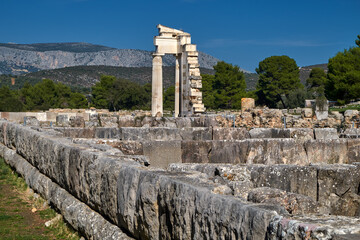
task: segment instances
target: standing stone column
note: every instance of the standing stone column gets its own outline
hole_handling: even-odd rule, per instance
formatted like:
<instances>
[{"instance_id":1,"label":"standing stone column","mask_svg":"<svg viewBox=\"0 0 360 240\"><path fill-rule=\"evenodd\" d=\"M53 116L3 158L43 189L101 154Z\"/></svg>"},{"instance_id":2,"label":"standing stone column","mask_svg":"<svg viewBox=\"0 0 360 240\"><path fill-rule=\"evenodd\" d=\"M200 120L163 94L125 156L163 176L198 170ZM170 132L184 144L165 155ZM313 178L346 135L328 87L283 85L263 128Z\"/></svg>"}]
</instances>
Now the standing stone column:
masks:
<instances>
[{"instance_id":1,"label":"standing stone column","mask_svg":"<svg viewBox=\"0 0 360 240\"><path fill-rule=\"evenodd\" d=\"M152 73L152 116L155 116L159 117L163 115L163 88L162 67L162 55L153 54Z\"/></svg>"},{"instance_id":2,"label":"standing stone column","mask_svg":"<svg viewBox=\"0 0 360 240\"><path fill-rule=\"evenodd\" d=\"M180 56L178 55L176 56L175 69L175 109L175 117L177 117L179 116L180 108Z\"/></svg>"}]
</instances>

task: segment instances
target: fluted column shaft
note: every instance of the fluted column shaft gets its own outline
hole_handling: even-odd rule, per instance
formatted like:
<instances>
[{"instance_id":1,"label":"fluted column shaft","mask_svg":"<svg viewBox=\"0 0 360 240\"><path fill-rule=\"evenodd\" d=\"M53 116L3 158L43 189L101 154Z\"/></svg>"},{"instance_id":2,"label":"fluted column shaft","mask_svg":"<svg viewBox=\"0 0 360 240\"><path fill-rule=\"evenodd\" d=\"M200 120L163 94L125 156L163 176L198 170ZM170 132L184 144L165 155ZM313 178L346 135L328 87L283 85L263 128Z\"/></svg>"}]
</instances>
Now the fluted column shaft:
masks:
<instances>
[{"instance_id":1,"label":"fluted column shaft","mask_svg":"<svg viewBox=\"0 0 360 240\"><path fill-rule=\"evenodd\" d=\"M163 115L163 87L162 66L162 57L163 56L154 54L153 56L152 71L152 116L157 116L159 117Z\"/></svg>"}]
</instances>

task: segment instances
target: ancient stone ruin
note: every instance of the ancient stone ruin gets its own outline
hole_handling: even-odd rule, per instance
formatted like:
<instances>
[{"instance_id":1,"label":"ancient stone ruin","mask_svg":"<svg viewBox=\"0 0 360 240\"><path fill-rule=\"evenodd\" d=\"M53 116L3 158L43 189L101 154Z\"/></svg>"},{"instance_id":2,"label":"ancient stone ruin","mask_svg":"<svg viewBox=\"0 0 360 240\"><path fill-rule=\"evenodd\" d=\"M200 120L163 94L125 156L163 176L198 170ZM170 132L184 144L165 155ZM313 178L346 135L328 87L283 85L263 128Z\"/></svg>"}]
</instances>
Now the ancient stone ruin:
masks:
<instances>
[{"instance_id":1,"label":"ancient stone ruin","mask_svg":"<svg viewBox=\"0 0 360 240\"><path fill-rule=\"evenodd\" d=\"M337 130L337 124L344 126L360 116L360 112L348 112L343 115L330 115L330 120L316 120L316 114L290 114L276 109L254 109L232 114L234 118L225 113L179 118L171 117L153 118L150 112L91 112L75 113L59 112L52 126L46 121L34 121L33 115L26 124L0 120L0 155L24 177L29 186L50 202L75 229L88 239L308 239L360 239L360 136L356 128L350 128L342 132ZM284 115L288 120L286 129L282 124ZM2 117L11 118L11 114L1 113ZM54 119L54 115L49 113L49 118Z\"/></svg>"},{"instance_id":2,"label":"ancient stone ruin","mask_svg":"<svg viewBox=\"0 0 360 240\"><path fill-rule=\"evenodd\" d=\"M153 56L152 85L152 116L156 116L161 117L163 114L163 89L162 66L162 56L166 54L172 54L176 57L175 68L175 117L179 116L187 116L196 113L201 113L205 111L202 101L202 94L200 90L202 88L201 77L199 68L198 55L195 44L191 44L191 38L190 34L182 31L164 26L159 24L157 27L159 31L159 36L155 36L154 43L156 50Z\"/></svg>"}]
</instances>

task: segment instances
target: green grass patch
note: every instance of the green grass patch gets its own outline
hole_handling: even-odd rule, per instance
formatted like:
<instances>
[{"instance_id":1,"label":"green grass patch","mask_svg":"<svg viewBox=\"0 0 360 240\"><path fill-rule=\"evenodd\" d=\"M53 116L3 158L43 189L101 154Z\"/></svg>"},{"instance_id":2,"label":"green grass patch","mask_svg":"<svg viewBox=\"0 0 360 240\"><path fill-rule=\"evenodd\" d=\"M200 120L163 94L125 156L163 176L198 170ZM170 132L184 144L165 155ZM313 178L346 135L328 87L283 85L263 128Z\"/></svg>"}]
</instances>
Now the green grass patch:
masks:
<instances>
[{"instance_id":1,"label":"green grass patch","mask_svg":"<svg viewBox=\"0 0 360 240\"><path fill-rule=\"evenodd\" d=\"M360 105L356 105L352 106L348 106L343 108L329 108L329 111L337 111L341 113L343 113L347 110L356 110L360 111Z\"/></svg>"},{"instance_id":2,"label":"green grass patch","mask_svg":"<svg viewBox=\"0 0 360 240\"><path fill-rule=\"evenodd\" d=\"M27 186L24 180L6 164L4 160L0 157L0 240L6 239L27 240L33 239L37 240L60 239L79 240L80 236L66 223L61 219L48 228L45 227L44 222L53 218L56 217L56 211L47 206L46 201L37 195L31 194L27 190ZM35 213L31 212L32 207L39 210Z\"/></svg>"},{"instance_id":3,"label":"green grass patch","mask_svg":"<svg viewBox=\"0 0 360 240\"><path fill-rule=\"evenodd\" d=\"M54 209L48 208L47 209L39 211L40 217L43 219L48 220L53 219L56 215L56 211L52 210Z\"/></svg>"},{"instance_id":4,"label":"green grass patch","mask_svg":"<svg viewBox=\"0 0 360 240\"><path fill-rule=\"evenodd\" d=\"M8 215L2 214L4 215L0 215L0 221L7 221L11 219L13 217Z\"/></svg>"}]
</instances>

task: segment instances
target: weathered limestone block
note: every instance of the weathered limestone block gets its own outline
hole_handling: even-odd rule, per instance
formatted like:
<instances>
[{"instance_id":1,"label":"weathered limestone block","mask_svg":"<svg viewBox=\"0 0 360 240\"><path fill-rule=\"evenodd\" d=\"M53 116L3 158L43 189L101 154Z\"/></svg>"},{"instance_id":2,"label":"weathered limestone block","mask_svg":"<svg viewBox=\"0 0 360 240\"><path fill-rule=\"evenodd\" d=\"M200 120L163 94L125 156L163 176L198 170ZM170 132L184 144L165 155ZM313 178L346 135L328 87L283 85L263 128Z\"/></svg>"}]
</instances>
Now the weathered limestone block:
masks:
<instances>
[{"instance_id":1,"label":"weathered limestone block","mask_svg":"<svg viewBox=\"0 0 360 240\"><path fill-rule=\"evenodd\" d=\"M129 127L127 128L120 128L120 139L123 140L141 141L160 140L181 140L181 137L179 133L179 129L175 128L156 127L146 128Z\"/></svg>"},{"instance_id":2,"label":"weathered limestone block","mask_svg":"<svg viewBox=\"0 0 360 240\"><path fill-rule=\"evenodd\" d=\"M242 98L241 101L241 110L242 112L253 109L254 107L255 109L255 100L252 98Z\"/></svg>"},{"instance_id":3,"label":"weathered limestone block","mask_svg":"<svg viewBox=\"0 0 360 240\"><path fill-rule=\"evenodd\" d=\"M356 139L360 138L360 129L358 128L349 128L344 131L344 132L340 134L340 138L356 138Z\"/></svg>"},{"instance_id":4,"label":"weathered limestone block","mask_svg":"<svg viewBox=\"0 0 360 240\"><path fill-rule=\"evenodd\" d=\"M360 118L360 112L357 110L346 110L344 114L344 123L347 128L359 127L358 126L358 125Z\"/></svg>"},{"instance_id":5,"label":"weathered limestone block","mask_svg":"<svg viewBox=\"0 0 360 240\"><path fill-rule=\"evenodd\" d=\"M105 143L113 147L118 149L126 155L144 155L142 143L137 141L106 141Z\"/></svg>"},{"instance_id":6,"label":"weathered limestone block","mask_svg":"<svg viewBox=\"0 0 360 240\"><path fill-rule=\"evenodd\" d=\"M347 140L347 153L348 163L352 164L350 163L360 162L360 139L351 139Z\"/></svg>"},{"instance_id":7,"label":"weathered limestone block","mask_svg":"<svg viewBox=\"0 0 360 240\"><path fill-rule=\"evenodd\" d=\"M250 135L246 128L224 128L214 127L213 130L213 136L212 140L242 140L250 138Z\"/></svg>"},{"instance_id":8,"label":"weathered limestone block","mask_svg":"<svg viewBox=\"0 0 360 240\"><path fill-rule=\"evenodd\" d=\"M226 141L212 141L211 144L211 151L208 152L209 162L210 163L229 163L233 164L246 163L247 159L249 144L247 140L233 141L228 141L224 140Z\"/></svg>"},{"instance_id":9,"label":"weathered limestone block","mask_svg":"<svg viewBox=\"0 0 360 240\"><path fill-rule=\"evenodd\" d=\"M199 123L201 127L216 127L220 126L216 119L216 116L214 115L201 115L199 118Z\"/></svg>"},{"instance_id":10,"label":"weathered limestone block","mask_svg":"<svg viewBox=\"0 0 360 240\"><path fill-rule=\"evenodd\" d=\"M71 127L77 127L84 128L85 126L85 121L83 117L79 116L71 116L69 120L69 123Z\"/></svg>"},{"instance_id":11,"label":"weathered limestone block","mask_svg":"<svg viewBox=\"0 0 360 240\"><path fill-rule=\"evenodd\" d=\"M317 211L316 201L309 197L300 194L290 193L283 191L279 189L266 187L259 187L261 188L256 188L250 191L248 195L248 201L259 203L265 203L274 204L282 206L291 214L301 214L316 213Z\"/></svg>"},{"instance_id":12,"label":"weathered limestone block","mask_svg":"<svg viewBox=\"0 0 360 240\"><path fill-rule=\"evenodd\" d=\"M274 218L269 228L267 239L310 239L355 240L359 239L359 228L360 220L355 218L346 217L338 216L324 216L324 215L319 218L318 215L295 215L290 218L281 216Z\"/></svg>"},{"instance_id":13,"label":"weathered limestone block","mask_svg":"<svg viewBox=\"0 0 360 240\"><path fill-rule=\"evenodd\" d=\"M142 144L143 152L146 157L148 157L151 164L151 166L163 168L167 168L169 163L181 163L182 161L181 141L143 141Z\"/></svg>"},{"instance_id":14,"label":"weathered limestone block","mask_svg":"<svg viewBox=\"0 0 360 240\"><path fill-rule=\"evenodd\" d=\"M69 125L69 120L68 115L57 115L56 118L56 125L60 127L68 127Z\"/></svg>"},{"instance_id":15,"label":"weathered limestone block","mask_svg":"<svg viewBox=\"0 0 360 240\"><path fill-rule=\"evenodd\" d=\"M182 161L184 163L205 163L209 162L209 154L211 151L212 145L211 141L181 141Z\"/></svg>"},{"instance_id":16,"label":"weathered limestone block","mask_svg":"<svg viewBox=\"0 0 360 240\"><path fill-rule=\"evenodd\" d=\"M253 165L247 167L251 173L251 180L254 184L255 187L268 187L280 189L285 191L299 194L311 197L314 201L317 200L317 168L310 166L282 165Z\"/></svg>"},{"instance_id":17,"label":"weathered limestone block","mask_svg":"<svg viewBox=\"0 0 360 240\"><path fill-rule=\"evenodd\" d=\"M314 138L314 133L313 129L307 128L290 128L290 137L297 140L297 141L304 142L308 141L309 140L313 140Z\"/></svg>"},{"instance_id":18,"label":"weathered limestone block","mask_svg":"<svg viewBox=\"0 0 360 240\"><path fill-rule=\"evenodd\" d=\"M251 138L261 138L259 139L268 138L290 138L290 131L289 129L277 128L254 128L249 131Z\"/></svg>"},{"instance_id":19,"label":"weathered limestone block","mask_svg":"<svg viewBox=\"0 0 360 240\"><path fill-rule=\"evenodd\" d=\"M212 140L212 129L207 127L198 127L194 128L183 128L179 129L179 133L182 140Z\"/></svg>"},{"instance_id":20,"label":"weathered limestone block","mask_svg":"<svg viewBox=\"0 0 360 240\"><path fill-rule=\"evenodd\" d=\"M24 117L24 124L30 126L40 126L40 123L38 119L37 121L37 118L33 116L28 116Z\"/></svg>"},{"instance_id":21,"label":"weathered limestone block","mask_svg":"<svg viewBox=\"0 0 360 240\"><path fill-rule=\"evenodd\" d=\"M243 112L243 113L237 116L236 121L236 127L253 127L253 117L251 112Z\"/></svg>"},{"instance_id":22,"label":"weathered limestone block","mask_svg":"<svg viewBox=\"0 0 360 240\"><path fill-rule=\"evenodd\" d=\"M211 194L209 190L200 185L196 186L193 178L186 179L186 173L156 172L146 171L138 169L131 169L124 167L119 175L118 196L119 222L120 226L125 227L137 238L168 239L201 239L206 238L221 239L229 237L234 239L241 234L244 238L263 239L269 223L274 216L274 212L263 210L255 211L254 207L248 205L239 201L232 197L215 194ZM251 226L255 226L251 232L247 230Z\"/></svg>"},{"instance_id":23,"label":"weathered limestone block","mask_svg":"<svg viewBox=\"0 0 360 240\"><path fill-rule=\"evenodd\" d=\"M334 128L316 128L314 129L315 139L320 140L324 140L339 139L337 132L338 131Z\"/></svg>"},{"instance_id":24,"label":"weathered limestone block","mask_svg":"<svg viewBox=\"0 0 360 240\"><path fill-rule=\"evenodd\" d=\"M337 120L343 121L344 119L344 115L340 113L337 111L332 111L331 113L330 111L330 116L336 119Z\"/></svg>"},{"instance_id":25,"label":"weathered limestone block","mask_svg":"<svg viewBox=\"0 0 360 240\"><path fill-rule=\"evenodd\" d=\"M251 164L296 164L303 165L308 164L307 156L303 145L299 142L293 139L289 139L285 138L285 139L248 139L249 145L246 163Z\"/></svg>"},{"instance_id":26,"label":"weathered limestone block","mask_svg":"<svg viewBox=\"0 0 360 240\"><path fill-rule=\"evenodd\" d=\"M336 139L334 140L314 140L308 141L304 143L309 163L318 163L329 164L340 163L340 164L344 163L348 163L348 153L347 155L348 148L346 139Z\"/></svg>"},{"instance_id":27,"label":"weathered limestone block","mask_svg":"<svg viewBox=\"0 0 360 240\"><path fill-rule=\"evenodd\" d=\"M346 110L344 113L345 120L347 123L358 118L360 113L358 110Z\"/></svg>"},{"instance_id":28,"label":"weathered limestone block","mask_svg":"<svg viewBox=\"0 0 360 240\"><path fill-rule=\"evenodd\" d=\"M118 120L118 127L135 127L135 118L131 116L120 116Z\"/></svg>"},{"instance_id":29,"label":"weathered limestone block","mask_svg":"<svg viewBox=\"0 0 360 240\"><path fill-rule=\"evenodd\" d=\"M176 127L178 128L182 128L191 127L191 122L190 118L175 118Z\"/></svg>"},{"instance_id":30,"label":"weathered limestone block","mask_svg":"<svg viewBox=\"0 0 360 240\"><path fill-rule=\"evenodd\" d=\"M167 127L174 128L176 127L175 118L173 117L145 117L142 122L142 127Z\"/></svg>"},{"instance_id":31,"label":"weathered limestone block","mask_svg":"<svg viewBox=\"0 0 360 240\"><path fill-rule=\"evenodd\" d=\"M104 139L104 138L108 139L112 138L113 139L121 139L121 129L117 128L98 127L97 127L94 132L95 136L93 137L97 138L101 138Z\"/></svg>"},{"instance_id":32,"label":"weathered limestone block","mask_svg":"<svg viewBox=\"0 0 360 240\"><path fill-rule=\"evenodd\" d=\"M95 137L95 133L96 129L92 128L66 128L60 129L62 128L56 128L61 132L62 132L64 137L77 138L93 138Z\"/></svg>"},{"instance_id":33,"label":"weathered limestone block","mask_svg":"<svg viewBox=\"0 0 360 240\"><path fill-rule=\"evenodd\" d=\"M303 108L301 113L302 117L307 118L312 118L313 114L313 112L312 108Z\"/></svg>"},{"instance_id":34,"label":"weathered limestone block","mask_svg":"<svg viewBox=\"0 0 360 240\"><path fill-rule=\"evenodd\" d=\"M107 127L114 128L118 127L119 123L118 122L118 116L114 116L105 114L99 114L98 118L100 123L100 126L103 127Z\"/></svg>"},{"instance_id":35,"label":"weathered limestone block","mask_svg":"<svg viewBox=\"0 0 360 240\"><path fill-rule=\"evenodd\" d=\"M200 172L207 175L208 179L215 179L223 182L232 189L232 195L233 195L246 201L249 192L253 187L253 183L250 181L251 179L250 173L245 165L221 164L170 164L168 170L173 171L181 171L179 172L188 171L195 171Z\"/></svg>"},{"instance_id":36,"label":"weathered limestone block","mask_svg":"<svg viewBox=\"0 0 360 240\"><path fill-rule=\"evenodd\" d=\"M100 125L99 121L98 114L90 114L89 117L89 121L85 121L85 127L88 128L92 128L99 127Z\"/></svg>"},{"instance_id":37,"label":"weathered limestone block","mask_svg":"<svg viewBox=\"0 0 360 240\"><path fill-rule=\"evenodd\" d=\"M283 114L281 110L277 109L265 109L263 113L258 117L260 117L261 127L274 128L279 128L283 127Z\"/></svg>"},{"instance_id":38,"label":"weathered limestone block","mask_svg":"<svg viewBox=\"0 0 360 240\"><path fill-rule=\"evenodd\" d=\"M322 166L318 168L318 199L319 203L323 206L322 213L323 211L326 215L326 211L330 211L328 213L337 215L354 216L360 216L360 198L359 194L360 178L360 165L328 165L326 166Z\"/></svg>"}]
</instances>

